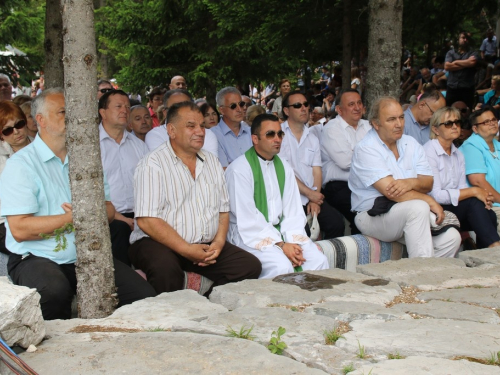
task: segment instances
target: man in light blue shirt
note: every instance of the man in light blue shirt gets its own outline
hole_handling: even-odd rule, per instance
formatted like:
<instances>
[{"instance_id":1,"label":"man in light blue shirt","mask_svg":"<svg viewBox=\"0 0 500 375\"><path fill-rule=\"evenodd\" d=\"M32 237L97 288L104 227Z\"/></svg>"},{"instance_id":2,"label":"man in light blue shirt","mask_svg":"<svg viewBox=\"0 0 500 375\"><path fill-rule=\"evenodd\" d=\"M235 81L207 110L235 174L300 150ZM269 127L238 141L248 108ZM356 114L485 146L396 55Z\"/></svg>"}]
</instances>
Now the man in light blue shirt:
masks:
<instances>
[{"instance_id":1,"label":"man in light blue shirt","mask_svg":"<svg viewBox=\"0 0 500 375\"><path fill-rule=\"evenodd\" d=\"M240 92L235 87L225 87L218 92L216 96L216 101L222 117L218 125L211 129L217 137L219 146L219 159L224 169L234 160L246 152L252 145L251 134L250 127L243 122L245 102L242 99Z\"/></svg>"},{"instance_id":2,"label":"man in light blue shirt","mask_svg":"<svg viewBox=\"0 0 500 375\"><path fill-rule=\"evenodd\" d=\"M41 239L40 233L51 234L55 230L73 222L69 181L68 158L66 146L65 109L64 96L61 89L48 89L36 97L32 104L32 115L36 120L39 131L33 143L27 146L10 158L0 178L0 198L2 202L2 216L7 216L7 225L6 246L12 253L9 258L8 269L9 275L15 284L37 289L41 296L42 314L45 320L56 319L69 319L71 315L71 302L76 290L75 262L77 258L74 233L66 234L67 244L66 249L54 251L57 245L55 239ZM137 273L119 261L114 261L116 283L120 306L147 297L154 296L155 292ZM114 217L115 210L109 199L109 187L105 181L106 208L109 221Z\"/></svg>"},{"instance_id":3,"label":"man in light blue shirt","mask_svg":"<svg viewBox=\"0 0 500 375\"><path fill-rule=\"evenodd\" d=\"M383 97L374 102L370 111L369 120L373 127L354 149L350 174L348 182L352 193L352 209L358 212L354 220L361 233L387 242L405 241L409 257L453 257L460 246L461 240L460 233L456 229L451 228L432 238L430 229L431 221L431 212L436 215L436 223L440 224L444 218L444 212L441 206L427 194L432 189L433 183L432 170L428 163L423 148L411 137L403 135L403 129L405 125L402 107L396 99L391 97Z\"/></svg>"}]
</instances>

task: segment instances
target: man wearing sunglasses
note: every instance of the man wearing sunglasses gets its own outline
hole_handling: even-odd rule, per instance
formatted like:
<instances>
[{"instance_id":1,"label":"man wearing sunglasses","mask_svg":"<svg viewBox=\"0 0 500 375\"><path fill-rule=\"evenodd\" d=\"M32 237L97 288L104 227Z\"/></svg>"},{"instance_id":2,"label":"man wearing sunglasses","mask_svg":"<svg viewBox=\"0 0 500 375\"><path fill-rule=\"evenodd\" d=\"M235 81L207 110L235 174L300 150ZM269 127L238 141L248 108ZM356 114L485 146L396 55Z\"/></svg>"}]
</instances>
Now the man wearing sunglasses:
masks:
<instances>
[{"instance_id":1,"label":"man wearing sunglasses","mask_svg":"<svg viewBox=\"0 0 500 375\"><path fill-rule=\"evenodd\" d=\"M279 275L301 270L321 270L329 267L326 257L307 236L305 230L306 218L302 205L294 171L287 162L278 157L284 135L278 118L270 114L261 114L253 120L251 129L253 146L226 168L226 178L229 192L230 210L230 222L228 234L228 241L256 256L262 264L262 272L258 278L272 278Z\"/></svg>"},{"instance_id":2,"label":"man wearing sunglasses","mask_svg":"<svg viewBox=\"0 0 500 375\"><path fill-rule=\"evenodd\" d=\"M285 95L282 102L284 123L281 124L285 135L283 139L279 156L282 160L286 160L294 170L302 204L306 213L317 216L320 228L325 234L325 239L340 237L344 235L344 223L343 216L334 208L324 201L324 196L321 192L322 183L321 156L320 144L318 139L306 125L309 115L309 104L303 94L297 92L293 92Z\"/></svg>"},{"instance_id":3,"label":"man wearing sunglasses","mask_svg":"<svg viewBox=\"0 0 500 375\"><path fill-rule=\"evenodd\" d=\"M225 169L230 163L248 150L252 145L250 127L244 121L244 108L246 104L242 99L241 93L234 87L225 87L218 92L216 96L216 100L219 110L222 115L218 125L211 129L217 137L219 146L218 151L220 162Z\"/></svg>"},{"instance_id":4,"label":"man wearing sunglasses","mask_svg":"<svg viewBox=\"0 0 500 375\"><path fill-rule=\"evenodd\" d=\"M439 109L446 106L446 101L442 94L437 90L433 90L428 92L424 92L417 103L409 108L404 112L405 118L404 134L411 136L417 140L422 145L429 141L430 137L430 126L429 126L432 115Z\"/></svg>"},{"instance_id":5,"label":"man wearing sunglasses","mask_svg":"<svg viewBox=\"0 0 500 375\"><path fill-rule=\"evenodd\" d=\"M110 81L102 79L100 79L97 83L98 87L97 98L98 102L99 100L104 94L113 90L115 90L114 89Z\"/></svg>"}]
</instances>

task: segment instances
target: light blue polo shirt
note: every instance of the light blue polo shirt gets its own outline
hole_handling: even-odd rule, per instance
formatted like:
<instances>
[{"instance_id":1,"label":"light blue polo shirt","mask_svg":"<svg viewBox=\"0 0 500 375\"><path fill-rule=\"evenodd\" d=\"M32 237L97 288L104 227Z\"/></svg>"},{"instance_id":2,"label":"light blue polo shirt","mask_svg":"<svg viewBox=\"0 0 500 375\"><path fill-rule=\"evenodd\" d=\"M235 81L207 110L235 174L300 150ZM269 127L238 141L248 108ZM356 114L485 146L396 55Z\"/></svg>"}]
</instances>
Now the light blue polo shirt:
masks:
<instances>
[{"instance_id":1,"label":"light blue polo shirt","mask_svg":"<svg viewBox=\"0 0 500 375\"><path fill-rule=\"evenodd\" d=\"M418 141L422 146L430 140L430 125L420 125L415 119L410 107L404 111L405 123L404 130L404 134L411 136Z\"/></svg>"},{"instance_id":2,"label":"light blue polo shirt","mask_svg":"<svg viewBox=\"0 0 500 375\"><path fill-rule=\"evenodd\" d=\"M7 162L5 168L0 177L0 184L1 216L28 214L36 216L45 216L65 214L61 206L64 202L72 203L69 178L68 155L63 163L44 142L38 135L32 143L13 155ZM75 263L76 259L75 233L65 234L68 242L66 250L55 252L54 250L57 245L55 239L39 240L17 242L13 237L7 222L6 246L12 253L23 255L30 253L34 255L47 258L59 264ZM104 178L105 196L106 201L110 200L109 186Z\"/></svg>"},{"instance_id":3,"label":"light blue polo shirt","mask_svg":"<svg viewBox=\"0 0 500 375\"><path fill-rule=\"evenodd\" d=\"M377 181L388 176L393 176L394 179L398 179L415 178L419 175L433 176L432 170L429 164L423 147L412 137L404 135L396 143L400 158L396 160L394 154L380 138L375 129L371 129L363 139L355 146L352 161L348 184L352 192L351 201L353 211L363 212L371 209L376 198L383 195L372 185Z\"/></svg>"},{"instance_id":4,"label":"light blue polo shirt","mask_svg":"<svg viewBox=\"0 0 500 375\"><path fill-rule=\"evenodd\" d=\"M463 144L459 149L463 154L465 158L465 171L466 175L479 173L481 174L485 174L486 181L498 192L500 192L500 144L495 138L493 141L495 151L494 155L490 152L489 147L484 139L480 135L473 133ZM493 206L500 207L500 203L493 203Z\"/></svg>"},{"instance_id":5,"label":"light blue polo shirt","mask_svg":"<svg viewBox=\"0 0 500 375\"><path fill-rule=\"evenodd\" d=\"M249 126L242 122L240 126L240 130L237 136L235 134L222 119L221 119L218 125L212 128L211 129L217 138L219 147L218 152L219 160L223 167L227 167L230 163L245 153L248 149L252 147L251 130Z\"/></svg>"}]
</instances>

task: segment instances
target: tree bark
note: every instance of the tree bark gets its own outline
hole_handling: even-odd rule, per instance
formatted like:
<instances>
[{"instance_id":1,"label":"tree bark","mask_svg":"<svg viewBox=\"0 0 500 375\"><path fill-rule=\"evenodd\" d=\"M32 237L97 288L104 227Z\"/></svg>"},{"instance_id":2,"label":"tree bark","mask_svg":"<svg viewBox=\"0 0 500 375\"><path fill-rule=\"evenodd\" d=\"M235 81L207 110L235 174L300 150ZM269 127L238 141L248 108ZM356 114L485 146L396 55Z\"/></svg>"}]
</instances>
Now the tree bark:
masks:
<instances>
[{"instance_id":1,"label":"tree bark","mask_svg":"<svg viewBox=\"0 0 500 375\"><path fill-rule=\"evenodd\" d=\"M370 16L369 15L368 63L366 100L368 107L377 97L384 96L390 96L399 97L402 36L403 0L369 0Z\"/></svg>"},{"instance_id":2,"label":"tree bark","mask_svg":"<svg viewBox=\"0 0 500 375\"><path fill-rule=\"evenodd\" d=\"M108 221L104 201L103 173L100 154L96 95L97 65L94 23L94 16L92 0L62 0L64 55L67 141L69 159L69 166L73 208L73 218L76 234L77 261L76 266L78 306L79 318L101 318L110 315L117 304Z\"/></svg>"},{"instance_id":3,"label":"tree bark","mask_svg":"<svg viewBox=\"0 0 500 375\"><path fill-rule=\"evenodd\" d=\"M46 0L45 38L44 42L45 60L44 74L45 88L63 87L64 83L64 72L62 59L63 55L62 25L61 4L61 0Z\"/></svg>"},{"instance_id":4,"label":"tree bark","mask_svg":"<svg viewBox=\"0 0 500 375\"><path fill-rule=\"evenodd\" d=\"M351 87L351 61L352 57L351 38L350 6L350 0L343 0L343 38L342 61L342 89L347 89Z\"/></svg>"}]
</instances>

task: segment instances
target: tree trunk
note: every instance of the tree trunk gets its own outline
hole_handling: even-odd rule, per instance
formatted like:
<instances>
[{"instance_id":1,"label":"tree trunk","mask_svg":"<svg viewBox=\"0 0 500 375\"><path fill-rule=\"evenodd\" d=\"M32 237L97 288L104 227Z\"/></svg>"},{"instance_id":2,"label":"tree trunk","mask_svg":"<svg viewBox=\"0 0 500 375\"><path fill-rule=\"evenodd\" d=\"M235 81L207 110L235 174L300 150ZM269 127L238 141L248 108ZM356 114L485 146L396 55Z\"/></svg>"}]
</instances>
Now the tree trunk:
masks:
<instances>
[{"instance_id":1,"label":"tree trunk","mask_svg":"<svg viewBox=\"0 0 500 375\"><path fill-rule=\"evenodd\" d=\"M45 60L44 74L45 88L63 87L64 83L64 73L62 57L63 57L62 23L61 6L61 0L46 0L45 38L44 42Z\"/></svg>"},{"instance_id":2,"label":"tree trunk","mask_svg":"<svg viewBox=\"0 0 500 375\"><path fill-rule=\"evenodd\" d=\"M399 97L400 77L400 64L402 41L403 0L369 0L370 13L369 20L368 59L367 88L366 98L368 107L377 97L384 96L390 96Z\"/></svg>"},{"instance_id":3,"label":"tree trunk","mask_svg":"<svg viewBox=\"0 0 500 375\"><path fill-rule=\"evenodd\" d=\"M102 318L112 313L117 303L114 277L109 229L104 200L103 173L100 154L96 96L97 64L94 25L94 16L92 0L62 0L63 12L64 58L67 140L73 209L73 218L76 234L77 261L76 266L78 306L79 318Z\"/></svg>"},{"instance_id":4,"label":"tree trunk","mask_svg":"<svg viewBox=\"0 0 500 375\"><path fill-rule=\"evenodd\" d=\"M351 61L352 57L351 40L351 34L350 11L350 0L343 0L343 38L342 61L342 89L347 89L351 87Z\"/></svg>"}]
</instances>

